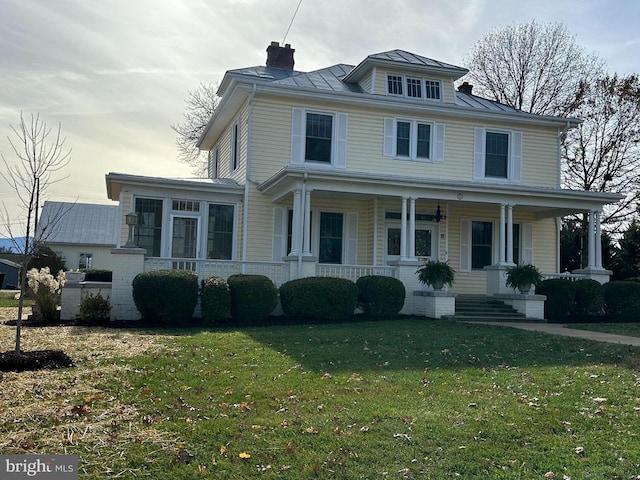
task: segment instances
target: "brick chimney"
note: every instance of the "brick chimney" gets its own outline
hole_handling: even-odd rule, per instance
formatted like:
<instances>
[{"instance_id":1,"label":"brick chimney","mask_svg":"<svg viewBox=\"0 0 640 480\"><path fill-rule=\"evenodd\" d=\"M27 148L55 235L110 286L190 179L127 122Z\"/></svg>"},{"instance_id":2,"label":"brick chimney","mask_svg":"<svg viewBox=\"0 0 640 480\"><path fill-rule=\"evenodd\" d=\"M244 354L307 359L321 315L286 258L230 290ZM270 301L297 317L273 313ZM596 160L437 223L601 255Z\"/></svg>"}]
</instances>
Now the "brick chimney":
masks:
<instances>
[{"instance_id":1,"label":"brick chimney","mask_svg":"<svg viewBox=\"0 0 640 480\"><path fill-rule=\"evenodd\" d=\"M465 82L458 87L458 91L465 94L472 95L472 93L473 85L472 85L465 81Z\"/></svg>"},{"instance_id":2,"label":"brick chimney","mask_svg":"<svg viewBox=\"0 0 640 480\"><path fill-rule=\"evenodd\" d=\"M269 67L289 70L293 70L294 66L294 55L295 49L292 49L290 44L286 44L282 48L279 43L273 40L267 48L267 59L266 66Z\"/></svg>"}]
</instances>

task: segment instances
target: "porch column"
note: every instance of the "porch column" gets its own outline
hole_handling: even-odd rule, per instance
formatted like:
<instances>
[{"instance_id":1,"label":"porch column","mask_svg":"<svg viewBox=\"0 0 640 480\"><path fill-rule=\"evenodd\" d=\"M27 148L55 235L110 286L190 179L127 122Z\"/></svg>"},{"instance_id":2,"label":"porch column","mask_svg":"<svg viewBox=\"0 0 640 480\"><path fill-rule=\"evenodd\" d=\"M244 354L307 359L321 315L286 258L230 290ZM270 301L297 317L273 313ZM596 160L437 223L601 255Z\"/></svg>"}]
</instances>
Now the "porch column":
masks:
<instances>
[{"instance_id":1,"label":"porch column","mask_svg":"<svg viewBox=\"0 0 640 480\"><path fill-rule=\"evenodd\" d=\"M311 224L311 202L310 198L311 196L311 192L308 188L305 193L304 212L303 239L303 256L311 256L310 232Z\"/></svg>"},{"instance_id":2,"label":"porch column","mask_svg":"<svg viewBox=\"0 0 640 480\"><path fill-rule=\"evenodd\" d=\"M499 258L498 265L504 265L506 261L505 257L506 243L505 218L505 204L500 204L500 214L499 237Z\"/></svg>"},{"instance_id":3,"label":"porch column","mask_svg":"<svg viewBox=\"0 0 640 480\"><path fill-rule=\"evenodd\" d=\"M409 258L414 259L416 258L415 239L415 232L416 202L416 198L410 198L409 226Z\"/></svg>"},{"instance_id":4,"label":"porch column","mask_svg":"<svg viewBox=\"0 0 640 480\"><path fill-rule=\"evenodd\" d=\"M407 259L407 224L406 220L407 216L407 197L402 197L401 218L401 229L400 252L400 259Z\"/></svg>"},{"instance_id":5,"label":"porch column","mask_svg":"<svg viewBox=\"0 0 640 480\"><path fill-rule=\"evenodd\" d=\"M302 227L301 223L302 217L301 213L302 201L302 194L300 189L294 190L293 207L292 235L291 250L288 255L295 256L301 253L301 242Z\"/></svg>"},{"instance_id":6,"label":"porch column","mask_svg":"<svg viewBox=\"0 0 640 480\"><path fill-rule=\"evenodd\" d=\"M507 207L507 227L506 256L506 260L508 265L514 265L513 252L513 205L508 204Z\"/></svg>"},{"instance_id":7,"label":"porch column","mask_svg":"<svg viewBox=\"0 0 640 480\"><path fill-rule=\"evenodd\" d=\"M589 215L588 254L588 264L587 268L591 269L595 268L596 264L595 259L596 254L595 237L596 237L595 230L595 211L590 211Z\"/></svg>"},{"instance_id":8,"label":"porch column","mask_svg":"<svg viewBox=\"0 0 640 480\"><path fill-rule=\"evenodd\" d=\"M601 231L601 212L599 211L594 212L595 220L595 237L594 241L595 245L595 261L597 269L602 269L602 254Z\"/></svg>"}]
</instances>

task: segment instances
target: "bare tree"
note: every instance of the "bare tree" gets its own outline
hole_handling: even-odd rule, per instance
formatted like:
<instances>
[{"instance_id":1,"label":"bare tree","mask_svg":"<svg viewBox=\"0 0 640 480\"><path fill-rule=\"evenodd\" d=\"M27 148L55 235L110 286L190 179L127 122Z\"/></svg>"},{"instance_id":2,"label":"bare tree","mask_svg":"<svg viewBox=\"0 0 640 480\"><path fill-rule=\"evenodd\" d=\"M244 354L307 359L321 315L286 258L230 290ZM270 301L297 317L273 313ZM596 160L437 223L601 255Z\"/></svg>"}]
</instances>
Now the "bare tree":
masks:
<instances>
[{"instance_id":1,"label":"bare tree","mask_svg":"<svg viewBox=\"0 0 640 480\"><path fill-rule=\"evenodd\" d=\"M197 142L214 112L220 98L216 95L217 85L213 85L206 83L201 83L197 89L192 91L187 91L186 106L182 121L170 127L177 133L176 142L179 161L186 164L192 168L193 173L199 176L204 176L207 170L207 162L206 155L201 152L196 145Z\"/></svg>"},{"instance_id":2,"label":"bare tree","mask_svg":"<svg viewBox=\"0 0 640 480\"><path fill-rule=\"evenodd\" d=\"M59 123L57 130L53 130L36 115L32 115L28 123L21 112L19 127L11 126L15 139L7 137L17 160L11 163L2 155L5 168L0 174L15 194L24 218L20 225L23 225L24 245L15 240L22 236L13 231L6 204L0 214L17 250L23 257L23 267L20 274L20 297L17 322L15 348L16 356L21 352L21 334L23 303L27 282L26 266L35 248L45 240L48 233L66 212L61 211L50 217L46 226L40 225L36 228L39 204L49 186L63 178L54 179L54 175L67 166L70 160L70 150L66 150L64 145L66 139L61 137L61 127Z\"/></svg>"},{"instance_id":3,"label":"bare tree","mask_svg":"<svg viewBox=\"0 0 640 480\"><path fill-rule=\"evenodd\" d=\"M577 44L574 38L562 23L541 24L534 21L529 23L514 25L494 30L475 44L466 60L466 64L470 71L466 79L473 83L479 95L489 98L527 112L544 115L570 115L580 103L584 96L585 87L601 74L603 64L597 57L587 54L583 48Z\"/></svg>"},{"instance_id":4,"label":"bare tree","mask_svg":"<svg viewBox=\"0 0 640 480\"><path fill-rule=\"evenodd\" d=\"M585 100L576 112L583 121L579 127L569 131L563 143L563 155L565 160L563 165L564 183L566 187L580 190L621 193L624 198L619 203L605 207L603 223L611 233L619 233L636 214L640 195L640 80L636 74L627 77L607 76L587 87Z\"/></svg>"}]
</instances>

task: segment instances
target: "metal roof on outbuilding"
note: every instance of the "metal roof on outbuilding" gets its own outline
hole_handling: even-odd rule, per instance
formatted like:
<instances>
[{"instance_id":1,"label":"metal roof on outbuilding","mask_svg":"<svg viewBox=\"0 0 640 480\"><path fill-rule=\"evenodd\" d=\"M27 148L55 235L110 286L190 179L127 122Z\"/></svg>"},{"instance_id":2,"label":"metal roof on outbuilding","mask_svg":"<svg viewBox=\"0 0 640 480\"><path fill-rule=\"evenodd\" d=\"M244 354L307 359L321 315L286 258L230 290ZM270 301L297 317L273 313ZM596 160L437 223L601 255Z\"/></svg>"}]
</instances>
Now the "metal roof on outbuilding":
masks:
<instances>
[{"instance_id":1,"label":"metal roof on outbuilding","mask_svg":"<svg viewBox=\"0 0 640 480\"><path fill-rule=\"evenodd\" d=\"M118 238L118 206L106 205L57 202L46 201L38 223L38 231L46 230L39 235L46 244L54 244L111 245L115 246Z\"/></svg>"}]
</instances>

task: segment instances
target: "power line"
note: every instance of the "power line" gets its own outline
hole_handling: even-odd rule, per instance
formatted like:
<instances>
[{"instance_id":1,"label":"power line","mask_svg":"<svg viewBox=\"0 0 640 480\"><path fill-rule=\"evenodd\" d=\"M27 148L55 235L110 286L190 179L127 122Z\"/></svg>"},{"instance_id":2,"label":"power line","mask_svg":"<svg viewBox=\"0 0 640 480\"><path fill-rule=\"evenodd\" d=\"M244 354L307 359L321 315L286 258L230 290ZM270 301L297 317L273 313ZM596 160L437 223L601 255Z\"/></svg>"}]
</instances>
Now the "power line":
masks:
<instances>
[{"instance_id":1,"label":"power line","mask_svg":"<svg viewBox=\"0 0 640 480\"><path fill-rule=\"evenodd\" d=\"M290 23L287 29L283 39L281 43L282 44L284 45L287 37L294 21L300 7L303 0L299 0L298 4L296 8Z\"/></svg>"}]
</instances>

